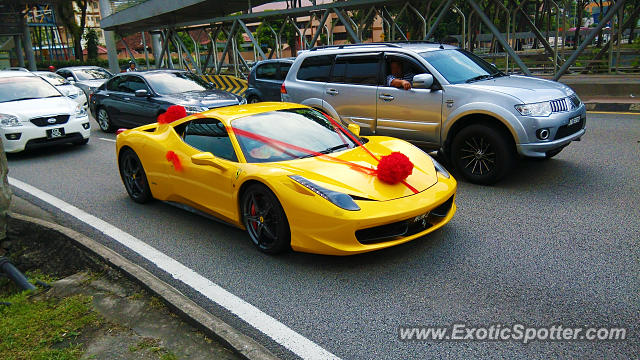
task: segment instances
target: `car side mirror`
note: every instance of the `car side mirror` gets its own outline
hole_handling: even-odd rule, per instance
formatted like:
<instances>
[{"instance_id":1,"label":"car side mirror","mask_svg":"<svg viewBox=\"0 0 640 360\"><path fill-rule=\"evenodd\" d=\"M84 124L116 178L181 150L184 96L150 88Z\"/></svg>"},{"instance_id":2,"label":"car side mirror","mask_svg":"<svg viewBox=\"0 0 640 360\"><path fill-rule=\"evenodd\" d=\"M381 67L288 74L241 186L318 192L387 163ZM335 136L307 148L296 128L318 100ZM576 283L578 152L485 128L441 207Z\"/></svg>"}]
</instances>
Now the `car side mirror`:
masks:
<instances>
[{"instance_id":1,"label":"car side mirror","mask_svg":"<svg viewBox=\"0 0 640 360\"><path fill-rule=\"evenodd\" d=\"M143 89L140 89L135 91L135 97L147 97L149 94L147 90Z\"/></svg>"},{"instance_id":2,"label":"car side mirror","mask_svg":"<svg viewBox=\"0 0 640 360\"><path fill-rule=\"evenodd\" d=\"M69 81L69 82L73 84L74 82L75 84L75 80L74 78L70 76L70 77L65 78Z\"/></svg>"},{"instance_id":3,"label":"car side mirror","mask_svg":"<svg viewBox=\"0 0 640 360\"><path fill-rule=\"evenodd\" d=\"M354 123L350 123L349 125L348 123L348 130L356 136L359 136L360 132L360 126Z\"/></svg>"},{"instance_id":4,"label":"car side mirror","mask_svg":"<svg viewBox=\"0 0 640 360\"><path fill-rule=\"evenodd\" d=\"M191 159L192 163L199 165L213 166L223 171L227 170L220 160L211 153L209 152L202 152L204 153L199 153L192 156Z\"/></svg>"},{"instance_id":5,"label":"car side mirror","mask_svg":"<svg viewBox=\"0 0 640 360\"><path fill-rule=\"evenodd\" d=\"M426 74L419 74L414 76L412 82L413 88L427 89L431 88L434 82L434 80L433 75L424 73Z\"/></svg>"}]
</instances>

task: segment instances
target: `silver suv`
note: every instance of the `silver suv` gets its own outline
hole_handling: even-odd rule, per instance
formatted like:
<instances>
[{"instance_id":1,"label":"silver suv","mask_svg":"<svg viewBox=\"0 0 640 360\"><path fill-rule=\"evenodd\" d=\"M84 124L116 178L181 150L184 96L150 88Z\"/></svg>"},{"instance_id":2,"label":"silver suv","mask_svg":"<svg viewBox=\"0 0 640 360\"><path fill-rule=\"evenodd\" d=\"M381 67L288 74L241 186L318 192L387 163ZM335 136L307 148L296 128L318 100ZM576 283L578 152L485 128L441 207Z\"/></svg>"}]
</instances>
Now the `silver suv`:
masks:
<instances>
[{"instance_id":1,"label":"silver suv","mask_svg":"<svg viewBox=\"0 0 640 360\"><path fill-rule=\"evenodd\" d=\"M474 183L491 184L501 179L515 163L518 155L537 158L552 158L572 141L578 141L585 132L586 109L572 89L560 83L526 76L507 75L472 53L452 46L428 43L378 43L321 47L300 53L291 68L281 89L281 101L300 103L317 108L346 123L359 125L362 135L377 135L403 138L429 150L439 150L464 178ZM405 75L412 77L411 89L405 90L387 85L391 62L399 62Z\"/></svg>"}]
</instances>

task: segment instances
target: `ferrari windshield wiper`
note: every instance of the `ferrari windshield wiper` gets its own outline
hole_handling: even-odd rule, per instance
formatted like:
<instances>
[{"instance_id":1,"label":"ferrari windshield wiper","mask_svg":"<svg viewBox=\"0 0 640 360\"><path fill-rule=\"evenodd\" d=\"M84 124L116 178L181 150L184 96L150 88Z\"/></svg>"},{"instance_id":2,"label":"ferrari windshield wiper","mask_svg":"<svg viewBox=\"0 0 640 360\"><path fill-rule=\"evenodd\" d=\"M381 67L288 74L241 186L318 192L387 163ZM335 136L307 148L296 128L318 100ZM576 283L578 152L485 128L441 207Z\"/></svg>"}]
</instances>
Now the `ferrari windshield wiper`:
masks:
<instances>
[{"instance_id":1,"label":"ferrari windshield wiper","mask_svg":"<svg viewBox=\"0 0 640 360\"><path fill-rule=\"evenodd\" d=\"M493 76L486 74L482 75L480 75L466 80L466 83L468 83L481 80L493 78L491 77Z\"/></svg>"},{"instance_id":2,"label":"ferrari windshield wiper","mask_svg":"<svg viewBox=\"0 0 640 360\"><path fill-rule=\"evenodd\" d=\"M337 145L318 152L309 154L299 157L300 159L305 158L316 156L317 153L326 154L330 153L345 147L349 147L350 146L346 143L342 143L344 144Z\"/></svg>"}]
</instances>

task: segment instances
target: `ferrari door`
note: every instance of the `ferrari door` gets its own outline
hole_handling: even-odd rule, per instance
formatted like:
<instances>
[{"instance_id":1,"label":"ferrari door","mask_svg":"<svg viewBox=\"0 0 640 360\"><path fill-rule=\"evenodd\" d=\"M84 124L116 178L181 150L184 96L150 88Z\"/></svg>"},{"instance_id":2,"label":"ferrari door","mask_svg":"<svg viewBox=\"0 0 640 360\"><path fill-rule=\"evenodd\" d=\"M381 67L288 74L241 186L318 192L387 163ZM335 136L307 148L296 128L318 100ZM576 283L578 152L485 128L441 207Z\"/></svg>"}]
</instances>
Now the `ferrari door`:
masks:
<instances>
[{"instance_id":1,"label":"ferrari door","mask_svg":"<svg viewBox=\"0 0 640 360\"><path fill-rule=\"evenodd\" d=\"M236 221L238 216L236 203L233 199L234 191L232 183L238 168L237 158L230 139L223 124L215 119L197 119L181 125L177 130L181 139L181 151L174 151L179 158L183 171L175 171L173 187L175 193L186 200L191 206L229 220ZM196 164L191 160L191 156L204 153L211 153L213 157L209 164Z\"/></svg>"}]
</instances>

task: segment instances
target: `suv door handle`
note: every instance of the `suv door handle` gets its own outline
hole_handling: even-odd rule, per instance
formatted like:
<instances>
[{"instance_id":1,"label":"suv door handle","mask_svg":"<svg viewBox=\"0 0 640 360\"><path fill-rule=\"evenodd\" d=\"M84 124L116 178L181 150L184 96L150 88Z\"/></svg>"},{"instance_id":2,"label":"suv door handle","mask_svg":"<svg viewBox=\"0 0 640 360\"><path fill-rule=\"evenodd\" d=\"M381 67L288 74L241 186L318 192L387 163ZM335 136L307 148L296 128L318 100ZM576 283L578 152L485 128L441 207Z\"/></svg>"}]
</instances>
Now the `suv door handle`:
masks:
<instances>
[{"instance_id":1,"label":"suv door handle","mask_svg":"<svg viewBox=\"0 0 640 360\"><path fill-rule=\"evenodd\" d=\"M381 94L380 93L379 98L385 101L391 101L395 99L395 97L388 94Z\"/></svg>"},{"instance_id":2,"label":"suv door handle","mask_svg":"<svg viewBox=\"0 0 640 360\"><path fill-rule=\"evenodd\" d=\"M338 93L340 92L335 89L327 89L326 92L327 94L332 95L334 96L340 94Z\"/></svg>"}]
</instances>

